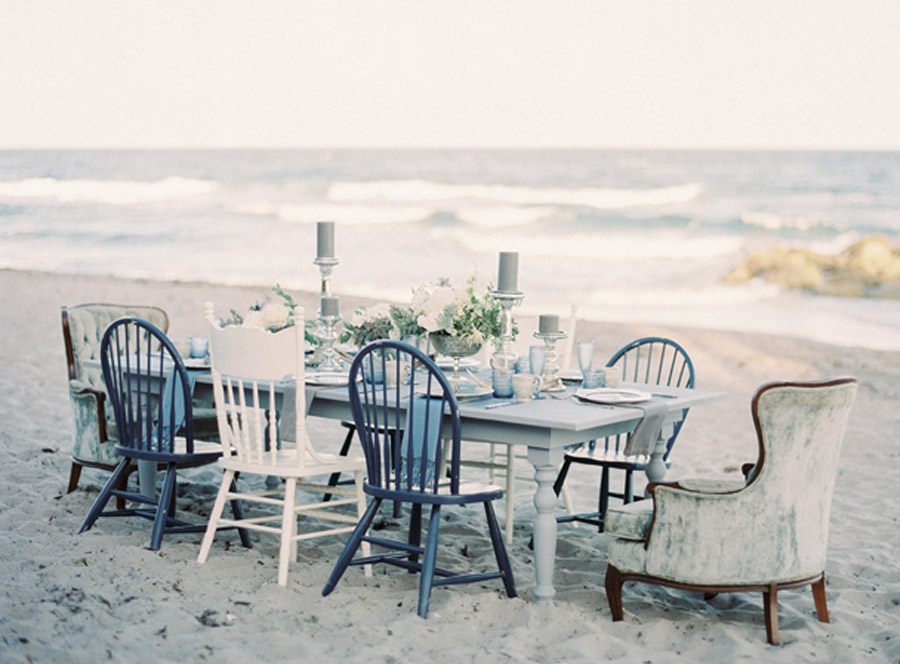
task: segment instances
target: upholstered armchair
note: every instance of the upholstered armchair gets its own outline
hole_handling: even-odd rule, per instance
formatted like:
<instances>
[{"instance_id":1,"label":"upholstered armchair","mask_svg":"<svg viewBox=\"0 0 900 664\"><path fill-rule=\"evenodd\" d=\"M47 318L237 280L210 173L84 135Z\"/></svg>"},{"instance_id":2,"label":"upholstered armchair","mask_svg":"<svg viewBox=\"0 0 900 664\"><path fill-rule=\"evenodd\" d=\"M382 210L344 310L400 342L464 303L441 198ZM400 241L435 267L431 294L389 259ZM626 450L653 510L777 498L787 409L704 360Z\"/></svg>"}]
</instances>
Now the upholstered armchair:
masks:
<instances>
[{"instance_id":1,"label":"upholstered armchair","mask_svg":"<svg viewBox=\"0 0 900 664\"><path fill-rule=\"evenodd\" d=\"M858 386L852 377L824 381L771 383L758 388L751 407L759 444L759 457L755 464L746 467L747 482L692 480L651 485L652 506L646 501L609 509L606 531L610 535L606 590L614 622L623 618L622 589L624 581L640 581L703 592L710 596L720 592L763 592L767 637L771 644L779 643L776 595L780 589L811 586L819 621L828 622L824 573L831 502L844 432Z\"/></svg>"},{"instance_id":2,"label":"upholstered armchair","mask_svg":"<svg viewBox=\"0 0 900 664\"><path fill-rule=\"evenodd\" d=\"M71 469L67 492L76 490L83 465L112 471L120 460L115 450L117 440L115 418L111 408L107 408L107 394L99 365L101 340L105 330L112 321L124 316L136 316L149 321L165 331L169 323L167 313L158 307L109 304L84 304L62 308L61 313L69 380L69 396L73 410L75 426ZM97 367L85 366L86 360L97 360ZM127 483L127 473L124 478Z\"/></svg>"}]
</instances>

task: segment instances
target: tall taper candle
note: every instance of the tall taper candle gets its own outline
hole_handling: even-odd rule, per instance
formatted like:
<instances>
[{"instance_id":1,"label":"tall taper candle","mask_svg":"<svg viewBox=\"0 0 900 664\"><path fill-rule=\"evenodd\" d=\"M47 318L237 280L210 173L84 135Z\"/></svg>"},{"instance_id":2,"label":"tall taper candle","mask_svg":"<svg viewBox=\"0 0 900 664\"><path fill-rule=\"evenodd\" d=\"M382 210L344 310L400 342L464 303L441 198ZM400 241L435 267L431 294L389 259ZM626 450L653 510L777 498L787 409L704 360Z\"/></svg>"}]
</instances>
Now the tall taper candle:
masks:
<instances>
[{"instance_id":1,"label":"tall taper candle","mask_svg":"<svg viewBox=\"0 0 900 664\"><path fill-rule=\"evenodd\" d=\"M324 222L317 222L317 258L335 258L335 239L334 235L335 227L335 223L326 221Z\"/></svg>"},{"instance_id":2,"label":"tall taper candle","mask_svg":"<svg viewBox=\"0 0 900 664\"><path fill-rule=\"evenodd\" d=\"M539 317L539 332L543 334L554 333L559 333L559 316L551 314L541 314Z\"/></svg>"},{"instance_id":3,"label":"tall taper candle","mask_svg":"<svg viewBox=\"0 0 900 664\"><path fill-rule=\"evenodd\" d=\"M499 257L499 261L497 290L504 292L517 292L518 264L519 256L518 252L500 252Z\"/></svg>"},{"instance_id":4,"label":"tall taper candle","mask_svg":"<svg viewBox=\"0 0 900 664\"><path fill-rule=\"evenodd\" d=\"M322 296L320 302L320 310L322 316L340 316L340 302L338 297L330 296Z\"/></svg>"}]
</instances>

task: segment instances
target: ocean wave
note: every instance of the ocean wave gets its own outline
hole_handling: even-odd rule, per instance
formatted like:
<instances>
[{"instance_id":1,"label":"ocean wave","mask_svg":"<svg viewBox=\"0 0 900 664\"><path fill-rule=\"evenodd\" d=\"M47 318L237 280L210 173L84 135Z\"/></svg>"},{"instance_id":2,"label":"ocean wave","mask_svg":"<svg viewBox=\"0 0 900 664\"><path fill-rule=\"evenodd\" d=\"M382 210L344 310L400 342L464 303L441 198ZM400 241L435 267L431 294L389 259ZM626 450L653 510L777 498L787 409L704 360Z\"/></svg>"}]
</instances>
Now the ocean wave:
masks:
<instances>
[{"instance_id":1,"label":"ocean wave","mask_svg":"<svg viewBox=\"0 0 900 664\"><path fill-rule=\"evenodd\" d=\"M681 260L706 261L738 253L745 247L741 237L721 235L692 237L678 231L628 232L611 232L600 234L575 233L566 235L545 233L522 234L512 238L506 233L472 233L463 228L434 228L431 233L435 240L450 240L458 243L468 251L476 254L512 250L535 257L587 260L626 260L638 261L661 260Z\"/></svg>"},{"instance_id":2,"label":"ocean wave","mask_svg":"<svg viewBox=\"0 0 900 664\"><path fill-rule=\"evenodd\" d=\"M593 207L599 209L620 209L634 207L676 205L691 202L702 195L703 188L698 182L658 188L616 188L594 187L572 188L460 184L451 184L433 181L416 179L412 180L383 180L359 182L335 182L328 189L328 198L335 202L384 201L411 203L462 200L479 200L518 205L563 205Z\"/></svg>"},{"instance_id":3,"label":"ocean wave","mask_svg":"<svg viewBox=\"0 0 900 664\"><path fill-rule=\"evenodd\" d=\"M231 207L231 211L258 216L273 216L283 221L309 223L325 220L334 221L342 224L353 225L408 223L422 220L440 212L440 208L423 206L399 206L345 205L329 203L274 204L270 203L254 203Z\"/></svg>"},{"instance_id":4,"label":"ocean wave","mask_svg":"<svg viewBox=\"0 0 900 664\"><path fill-rule=\"evenodd\" d=\"M740 222L745 225L776 231L781 230L791 230L808 231L817 229L830 230L842 230L834 224L818 218L783 215L766 212L745 212L740 215Z\"/></svg>"},{"instance_id":5,"label":"ocean wave","mask_svg":"<svg viewBox=\"0 0 900 664\"><path fill-rule=\"evenodd\" d=\"M115 205L129 205L158 202L174 198L205 195L214 192L219 186L216 181L177 177L174 176L152 181L83 180L60 180L53 178L32 178L13 181L0 182L0 200L19 200L24 199L47 200L65 203L91 203Z\"/></svg>"}]
</instances>

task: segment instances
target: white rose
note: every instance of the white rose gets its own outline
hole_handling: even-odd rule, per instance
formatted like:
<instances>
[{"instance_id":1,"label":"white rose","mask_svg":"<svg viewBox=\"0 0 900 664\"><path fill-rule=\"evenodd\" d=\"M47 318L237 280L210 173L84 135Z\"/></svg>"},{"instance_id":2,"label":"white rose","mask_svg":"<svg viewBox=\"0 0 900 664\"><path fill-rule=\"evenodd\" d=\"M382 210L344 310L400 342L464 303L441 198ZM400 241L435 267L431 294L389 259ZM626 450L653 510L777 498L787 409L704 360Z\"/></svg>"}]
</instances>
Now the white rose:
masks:
<instances>
[{"instance_id":1,"label":"white rose","mask_svg":"<svg viewBox=\"0 0 900 664\"><path fill-rule=\"evenodd\" d=\"M243 326L264 329L265 327L262 311L258 310L249 310L243 317Z\"/></svg>"},{"instance_id":2,"label":"white rose","mask_svg":"<svg viewBox=\"0 0 900 664\"><path fill-rule=\"evenodd\" d=\"M291 313L290 308L280 301L268 302L263 306L261 311L263 327L267 329L272 329L279 330L287 326Z\"/></svg>"}]
</instances>

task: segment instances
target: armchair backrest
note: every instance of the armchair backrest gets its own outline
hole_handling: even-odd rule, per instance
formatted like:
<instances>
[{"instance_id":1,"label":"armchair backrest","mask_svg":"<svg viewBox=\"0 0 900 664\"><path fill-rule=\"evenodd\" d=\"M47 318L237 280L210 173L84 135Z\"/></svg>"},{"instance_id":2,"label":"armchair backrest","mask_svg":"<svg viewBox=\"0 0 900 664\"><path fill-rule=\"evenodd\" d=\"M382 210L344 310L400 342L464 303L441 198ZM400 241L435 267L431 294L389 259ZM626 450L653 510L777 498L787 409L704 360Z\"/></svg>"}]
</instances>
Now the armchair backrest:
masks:
<instances>
[{"instance_id":1,"label":"armchair backrest","mask_svg":"<svg viewBox=\"0 0 900 664\"><path fill-rule=\"evenodd\" d=\"M391 491L406 493L438 493L439 485L446 481L439 471L445 445L450 445L448 460L450 494L459 494L460 444L461 425L457 400L444 374L427 355L407 344L395 341L381 340L371 343L358 353L351 366L349 377L349 395L358 436L362 446L367 467L367 483Z\"/></svg>"},{"instance_id":2,"label":"armchair backrest","mask_svg":"<svg viewBox=\"0 0 900 664\"><path fill-rule=\"evenodd\" d=\"M61 308L62 327L66 353L69 380L78 380L100 391L106 392L101 370L84 366L84 360L99 360L101 342L106 328L116 319L128 316L132 316L148 321L165 333L168 329L169 321L167 314L163 309L154 306L90 303Z\"/></svg>"},{"instance_id":3,"label":"armchair backrest","mask_svg":"<svg viewBox=\"0 0 900 664\"><path fill-rule=\"evenodd\" d=\"M773 514L790 514L795 524L797 546L824 559L833 490L836 479L839 457L849 414L857 393L857 384L854 378L845 377L819 382L784 382L767 384L759 388L752 402L752 412L760 448L755 474L748 487L761 492L772 502ZM809 547L816 547L816 551L808 551Z\"/></svg>"},{"instance_id":4,"label":"armchair backrest","mask_svg":"<svg viewBox=\"0 0 900 664\"><path fill-rule=\"evenodd\" d=\"M274 465L279 459L279 442L283 454L288 454L300 470L307 459L317 457L308 440L305 418L306 412L304 354L304 325L303 310L298 308L294 314L295 324L276 333L259 328L240 326L221 326L210 302L204 307L208 326L214 395L220 438L223 446L242 462L257 465ZM281 426L291 419L282 417L285 409L284 399L293 397L295 412L290 432ZM290 449L288 442L294 442L295 446ZM283 404L279 413L279 400Z\"/></svg>"}]
</instances>

